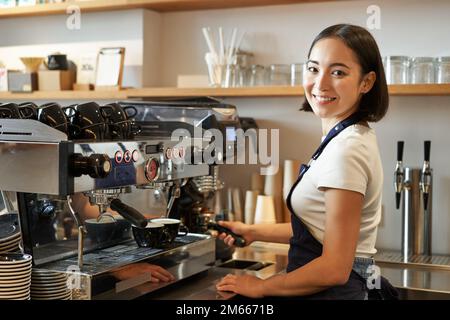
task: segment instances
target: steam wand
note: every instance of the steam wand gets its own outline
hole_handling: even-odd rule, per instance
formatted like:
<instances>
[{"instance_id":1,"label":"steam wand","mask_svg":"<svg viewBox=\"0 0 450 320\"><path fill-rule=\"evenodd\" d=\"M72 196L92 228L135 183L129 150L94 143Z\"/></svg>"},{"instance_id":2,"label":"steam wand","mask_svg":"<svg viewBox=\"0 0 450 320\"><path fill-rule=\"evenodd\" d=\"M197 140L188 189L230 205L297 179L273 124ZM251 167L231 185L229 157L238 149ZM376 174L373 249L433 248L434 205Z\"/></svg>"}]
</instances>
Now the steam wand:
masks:
<instances>
[{"instance_id":1,"label":"steam wand","mask_svg":"<svg viewBox=\"0 0 450 320\"><path fill-rule=\"evenodd\" d=\"M77 225L78 229L78 267L81 269L83 265L83 261L84 241L84 234L88 232L87 231L84 226L78 212L75 211L72 206L72 199L70 195L68 195L67 198L67 202L69 210L75 221Z\"/></svg>"}]
</instances>

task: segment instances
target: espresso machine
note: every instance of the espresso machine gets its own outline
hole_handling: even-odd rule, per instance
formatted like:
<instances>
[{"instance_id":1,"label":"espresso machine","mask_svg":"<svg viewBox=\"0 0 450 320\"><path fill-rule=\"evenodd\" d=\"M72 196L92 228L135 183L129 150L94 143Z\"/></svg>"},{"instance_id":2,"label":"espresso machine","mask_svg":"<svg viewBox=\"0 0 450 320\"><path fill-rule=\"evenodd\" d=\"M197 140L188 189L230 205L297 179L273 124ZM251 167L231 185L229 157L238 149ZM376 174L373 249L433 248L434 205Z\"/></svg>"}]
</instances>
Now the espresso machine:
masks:
<instances>
[{"instance_id":1,"label":"espresso machine","mask_svg":"<svg viewBox=\"0 0 450 320\"><path fill-rule=\"evenodd\" d=\"M188 212L180 216L179 205L193 187L208 198L223 186L218 179L219 165L232 154L237 142L235 132L239 127L239 119L235 107L210 99L191 99L193 100L145 102L129 101L117 103L124 109L131 106L137 110L132 123L140 129L133 138L118 140L88 140L70 139L69 135L37 120L30 119L0 118L0 127L0 189L14 208L19 212L23 251L33 256L33 270L65 274L74 299L134 299L209 269L214 265L216 258L216 240L209 234L192 224ZM186 235L177 237L172 244L159 247L139 247L131 235L131 225L144 228L148 221L139 211L120 200L123 195L131 195L138 190L150 190L154 197L164 198L167 204L163 216L181 218L193 230ZM101 220L83 216L82 206L98 208L98 218L104 217L109 207L123 216L114 218L114 228L109 237L101 237L103 224L95 224L96 230L89 222ZM149 264L161 266L173 274L177 279L169 283L155 283L150 281L150 274L144 271ZM223 133L226 138L218 143L203 133L208 130L216 130ZM175 129L181 129L183 134L173 137ZM205 160L204 152L208 151L209 158Z\"/></svg>"}]
</instances>

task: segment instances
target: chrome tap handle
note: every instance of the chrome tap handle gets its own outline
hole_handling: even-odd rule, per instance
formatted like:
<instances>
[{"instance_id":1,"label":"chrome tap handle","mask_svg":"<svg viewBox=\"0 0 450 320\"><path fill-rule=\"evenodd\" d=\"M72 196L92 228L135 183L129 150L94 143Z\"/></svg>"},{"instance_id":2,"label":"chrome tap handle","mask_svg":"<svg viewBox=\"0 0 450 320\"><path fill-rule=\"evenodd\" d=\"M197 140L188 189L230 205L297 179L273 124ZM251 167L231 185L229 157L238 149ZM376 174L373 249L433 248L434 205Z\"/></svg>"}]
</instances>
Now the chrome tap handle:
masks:
<instances>
[{"instance_id":1,"label":"chrome tap handle","mask_svg":"<svg viewBox=\"0 0 450 320\"><path fill-rule=\"evenodd\" d=\"M403 153L404 145L404 141L398 141L397 144L397 162L402 162L403 160Z\"/></svg>"},{"instance_id":2,"label":"chrome tap handle","mask_svg":"<svg viewBox=\"0 0 450 320\"><path fill-rule=\"evenodd\" d=\"M396 197L396 208L398 209L400 208L401 196L402 191L404 186L404 173L402 161L403 157L404 141L398 141L397 144L397 161L395 170L394 175L394 186Z\"/></svg>"},{"instance_id":3,"label":"chrome tap handle","mask_svg":"<svg viewBox=\"0 0 450 320\"><path fill-rule=\"evenodd\" d=\"M430 153L431 145L431 141L427 140L429 141L424 141L424 161L425 161L429 162L430 160Z\"/></svg>"},{"instance_id":4,"label":"chrome tap handle","mask_svg":"<svg viewBox=\"0 0 450 320\"><path fill-rule=\"evenodd\" d=\"M424 209L427 210L428 208L428 201L431 184L431 178L430 157L431 141L425 141L424 144L424 160L420 181L420 187L423 194L423 199Z\"/></svg>"}]
</instances>

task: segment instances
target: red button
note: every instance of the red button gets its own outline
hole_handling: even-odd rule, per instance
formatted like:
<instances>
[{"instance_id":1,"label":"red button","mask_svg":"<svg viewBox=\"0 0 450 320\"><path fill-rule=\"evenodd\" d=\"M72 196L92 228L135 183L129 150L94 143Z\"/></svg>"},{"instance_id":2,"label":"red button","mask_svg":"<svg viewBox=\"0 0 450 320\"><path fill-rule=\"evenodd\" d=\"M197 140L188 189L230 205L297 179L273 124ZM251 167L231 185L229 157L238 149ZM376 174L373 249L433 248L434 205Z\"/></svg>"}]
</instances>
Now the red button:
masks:
<instances>
[{"instance_id":1,"label":"red button","mask_svg":"<svg viewBox=\"0 0 450 320\"><path fill-rule=\"evenodd\" d=\"M118 164L122 163L123 157L123 155L121 151L117 151L115 154L115 162Z\"/></svg>"},{"instance_id":2,"label":"red button","mask_svg":"<svg viewBox=\"0 0 450 320\"><path fill-rule=\"evenodd\" d=\"M132 157L131 153L128 149L124 154L124 159L125 163L129 163L131 161Z\"/></svg>"}]
</instances>

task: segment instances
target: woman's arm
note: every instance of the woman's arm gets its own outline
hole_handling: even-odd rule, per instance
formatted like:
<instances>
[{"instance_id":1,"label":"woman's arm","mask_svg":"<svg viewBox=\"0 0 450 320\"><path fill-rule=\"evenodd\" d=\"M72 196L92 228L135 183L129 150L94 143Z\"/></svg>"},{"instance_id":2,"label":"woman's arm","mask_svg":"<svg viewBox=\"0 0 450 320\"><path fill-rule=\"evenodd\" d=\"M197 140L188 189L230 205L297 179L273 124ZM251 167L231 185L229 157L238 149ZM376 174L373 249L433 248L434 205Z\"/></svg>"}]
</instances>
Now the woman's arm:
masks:
<instances>
[{"instance_id":1,"label":"woman's arm","mask_svg":"<svg viewBox=\"0 0 450 320\"><path fill-rule=\"evenodd\" d=\"M274 296L289 296L308 295L316 293L330 287L345 284L351 272L360 228L360 219L363 202L363 195L357 192L338 189L325 189L326 215L325 234L322 255L309 263L289 273L281 275L276 275L266 280L262 280L251 276L238 277L233 275L225 277L216 287L220 290L231 291L251 297Z\"/></svg>"},{"instance_id":2,"label":"woman's arm","mask_svg":"<svg viewBox=\"0 0 450 320\"><path fill-rule=\"evenodd\" d=\"M261 241L281 243L289 243L289 241L292 236L292 228L290 223L266 224L256 224L248 225L241 222L237 222L219 221L219 224L228 228L233 232L239 235L243 236L247 244L249 244L254 241ZM234 244L234 240L231 236L227 236L227 235L223 233L219 235L219 238L223 239L225 243L231 246Z\"/></svg>"}]
</instances>

